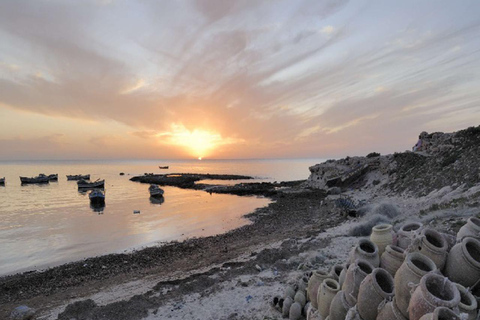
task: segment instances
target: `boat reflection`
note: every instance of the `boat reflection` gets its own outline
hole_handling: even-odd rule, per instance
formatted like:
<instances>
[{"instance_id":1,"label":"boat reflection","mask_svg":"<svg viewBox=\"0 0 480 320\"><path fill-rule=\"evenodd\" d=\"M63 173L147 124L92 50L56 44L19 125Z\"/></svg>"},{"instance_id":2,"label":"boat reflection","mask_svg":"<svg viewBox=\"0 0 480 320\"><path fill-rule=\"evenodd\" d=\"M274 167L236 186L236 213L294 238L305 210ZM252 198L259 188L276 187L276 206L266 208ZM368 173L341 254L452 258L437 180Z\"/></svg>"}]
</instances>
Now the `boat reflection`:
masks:
<instances>
[{"instance_id":1,"label":"boat reflection","mask_svg":"<svg viewBox=\"0 0 480 320\"><path fill-rule=\"evenodd\" d=\"M152 204L161 205L165 200L163 196L159 197L156 197L150 196L150 203Z\"/></svg>"},{"instance_id":2,"label":"boat reflection","mask_svg":"<svg viewBox=\"0 0 480 320\"><path fill-rule=\"evenodd\" d=\"M106 206L105 203L90 203L90 207L92 210L94 212L98 214L102 214L105 212L103 212Z\"/></svg>"},{"instance_id":3,"label":"boat reflection","mask_svg":"<svg viewBox=\"0 0 480 320\"><path fill-rule=\"evenodd\" d=\"M105 189L104 187L99 187L101 188L78 188L78 193L83 195L87 195L88 192L94 190L94 189L98 189L102 191L106 190Z\"/></svg>"}]
</instances>

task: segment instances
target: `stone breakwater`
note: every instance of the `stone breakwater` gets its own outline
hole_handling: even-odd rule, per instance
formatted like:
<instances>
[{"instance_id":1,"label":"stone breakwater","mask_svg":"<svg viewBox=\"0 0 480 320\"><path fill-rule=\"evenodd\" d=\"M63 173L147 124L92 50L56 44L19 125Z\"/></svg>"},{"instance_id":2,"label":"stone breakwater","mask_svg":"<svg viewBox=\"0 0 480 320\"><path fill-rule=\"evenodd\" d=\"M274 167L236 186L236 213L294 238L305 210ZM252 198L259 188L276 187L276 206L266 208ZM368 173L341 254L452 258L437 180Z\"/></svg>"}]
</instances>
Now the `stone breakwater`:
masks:
<instances>
[{"instance_id":1,"label":"stone breakwater","mask_svg":"<svg viewBox=\"0 0 480 320\"><path fill-rule=\"evenodd\" d=\"M389 224L375 226L369 239L360 239L350 252L344 264L336 264L329 270L311 270L286 287L283 296L273 297L273 304L283 317L293 320L301 319L314 320L377 320L408 319L412 320L443 319L477 319L480 303L480 219L472 216L456 235L438 232L434 229L419 223L406 223L396 233Z\"/></svg>"}]
</instances>

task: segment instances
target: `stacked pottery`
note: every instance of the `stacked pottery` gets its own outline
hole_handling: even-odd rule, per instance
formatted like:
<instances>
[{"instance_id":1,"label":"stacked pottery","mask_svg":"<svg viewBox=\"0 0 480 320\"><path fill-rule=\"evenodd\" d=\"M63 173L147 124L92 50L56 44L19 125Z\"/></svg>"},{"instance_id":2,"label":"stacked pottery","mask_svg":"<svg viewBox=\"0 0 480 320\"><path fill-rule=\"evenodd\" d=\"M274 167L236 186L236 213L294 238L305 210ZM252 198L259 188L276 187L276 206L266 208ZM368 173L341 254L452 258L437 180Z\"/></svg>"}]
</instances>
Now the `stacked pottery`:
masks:
<instances>
[{"instance_id":1,"label":"stacked pottery","mask_svg":"<svg viewBox=\"0 0 480 320\"><path fill-rule=\"evenodd\" d=\"M287 286L286 290L285 291L285 298L287 297L291 297L293 299L295 295L296 291L295 290L292 286Z\"/></svg>"},{"instance_id":2,"label":"stacked pottery","mask_svg":"<svg viewBox=\"0 0 480 320\"><path fill-rule=\"evenodd\" d=\"M415 290L412 296L408 307L410 320L419 320L424 315L433 312L437 307L456 308L460 301L460 294L454 283L441 275L434 273L429 273L421 278L420 285Z\"/></svg>"},{"instance_id":3,"label":"stacked pottery","mask_svg":"<svg viewBox=\"0 0 480 320\"><path fill-rule=\"evenodd\" d=\"M378 248L378 252L379 256L381 256L385 250L386 246L388 245L392 245L394 241L394 234L392 230L392 225L388 224L379 224L381 225L377 225L372 228L372 232L370 238L371 241L376 244Z\"/></svg>"},{"instance_id":4,"label":"stacked pottery","mask_svg":"<svg viewBox=\"0 0 480 320\"><path fill-rule=\"evenodd\" d=\"M448 252L448 246L446 241L444 237L438 232L432 229L424 229L421 233L419 237L414 240L409 247L409 252L419 252L428 257L434 262L438 269L442 270L445 264Z\"/></svg>"},{"instance_id":5,"label":"stacked pottery","mask_svg":"<svg viewBox=\"0 0 480 320\"><path fill-rule=\"evenodd\" d=\"M480 219L475 217L470 217L467 221L467 223L463 226L462 226L457 234L457 241L461 241L463 238L468 236L480 239Z\"/></svg>"},{"instance_id":6,"label":"stacked pottery","mask_svg":"<svg viewBox=\"0 0 480 320\"><path fill-rule=\"evenodd\" d=\"M305 292L301 290L298 290L295 295L293 300L295 301L293 302L297 302L301 305L302 309L306 304L306 301Z\"/></svg>"},{"instance_id":7,"label":"stacked pottery","mask_svg":"<svg viewBox=\"0 0 480 320\"><path fill-rule=\"evenodd\" d=\"M330 275L326 272L322 270L315 270L317 271L313 271L312 275L309 280L308 283L308 290L307 290L309 301L311 301L313 307L316 309L318 308L317 301L317 295L319 287L324 280L330 277Z\"/></svg>"},{"instance_id":8,"label":"stacked pottery","mask_svg":"<svg viewBox=\"0 0 480 320\"><path fill-rule=\"evenodd\" d=\"M420 320L461 320L461 318L452 310L445 307L439 307L435 309L433 313L429 313L421 317Z\"/></svg>"},{"instance_id":9,"label":"stacked pottery","mask_svg":"<svg viewBox=\"0 0 480 320\"><path fill-rule=\"evenodd\" d=\"M381 256L380 267L386 270L393 276L395 276L395 274L402 264L404 262L405 258L404 250L398 246L388 245L385 250L385 251Z\"/></svg>"},{"instance_id":10,"label":"stacked pottery","mask_svg":"<svg viewBox=\"0 0 480 320\"><path fill-rule=\"evenodd\" d=\"M344 320L346 316L349 309L353 307L353 305L349 304L345 296L344 291L339 291L335 296L332 301L330 307L329 316L330 320Z\"/></svg>"},{"instance_id":11,"label":"stacked pottery","mask_svg":"<svg viewBox=\"0 0 480 320\"><path fill-rule=\"evenodd\" d=\"M460 295L460 301L458 306L460 313L466 314L467 315L466 320L475 320L477 316L477 305L478 307L477 301L471 292L470 292L463 286L457 283L455 283L456 286L459 291Z\"/></svg>"},{"instance_id":12,"label":"stacked pottery","mask_svg":"<svg viewBox=\"0 0 480 320\"><path fill-rule=\"evenodd\" d=\"M403 249L407 249L416 235L416 234L420 232L423 225L422 223L416 222L413 222L403 225L397 233L397 246Z\"/></svg>"},{"instance_id":13,"label":"stacked pottery","mask_svg":"<svg viewBox=\"0 0 480 320\"><path fill-rule=\"evenodd\" d=\"M350 263L353 263L357 259L361 259L370 263L374 268L379 267L380 262L380 258L378 252L378 246L371 241L367 239L360 239L358 243L352 250L350 253Z\"/></svg>"},{"instance_id":14,"label":"stacked pottery","mask_svg":"<svg viewBox=\"0 0 480 320\"><path fill-rule=\"evenodd\" d=\"M394 293L394 287L393 276L384 269L376 268L363 280L360 286L357 301L357 308L360 315L363 320L376 320L378 313L378 308L381 303L392 300Z\"/></svg>"},{"instance_id":15,"label":"stacked pottery","mask_svg":"<svg viewBox=\"0 0 480 320\"><path fill-rule=\"evenodd\" d=\"M386 303L384 307L380 310L376 320L408 320L400 311L397 306L396 302L396 298L394 296L393 301Z\"/></svg>"},{"instance_id":16,"label":"stacked pottery","mask_svg":"<svg viewBox=\"0 0 480 320\"><path fill-rule=\"evenodd\" d=\"M318 295L317 300L319 314L324 318L328 316L330 312L330 306L333 299L340 289L339 285L337 281L332 279L325 279L321 285L318 291Z\"/></svg>"},{"instance_id":17,"label":"stacked pottery","mask_svg":"<svg viewBox=\"0 0 480 320\"><path fill-rule=\"evenodd\" d=\"M449 253L444 272L449 279L466 287L472 287L480 278L480 241L471 237L465 237L461 242L455 245Z\"/></svg>"},{"instance_id":18,"label":"stacked pottery","mask_svg":"<svg viewBox=\"0 0 480 320\"><path fill-rule=\"evenodd\" d=\"M425 256L417 252L407 254L405 261L397 271L394 279L395 301L399 310L405 318L408 318L408 308L411 295L411 291L416 285L420 283L421 278L428 273L436 270L436 266L432 260Z\"/></svg>"},{"instance_id":19,"label":"stacked pottery","mask_svg":"<svg viewBox=\"0 0 480 320\"><path fill-rule=\"evenodd\" d=\"M289 296L284 299L282 309L282 314L284 317L288 317L289 315L290 309L293 303L293 299Z\"/></svg>"},{"instance_id":20,"label":"stacked pottery","mask_svg":"<svg viewBox=\"0 0 480 320\"><path fill-rule=\"evenodd\" d=\"M355 305L357 298L360 284L366 276L372 272L374 268L368 261L356 259L354 263L350 264L349 268L348 268L342 288L344 292L346 299L350 305Z\"/></svg>"}]
</instances>

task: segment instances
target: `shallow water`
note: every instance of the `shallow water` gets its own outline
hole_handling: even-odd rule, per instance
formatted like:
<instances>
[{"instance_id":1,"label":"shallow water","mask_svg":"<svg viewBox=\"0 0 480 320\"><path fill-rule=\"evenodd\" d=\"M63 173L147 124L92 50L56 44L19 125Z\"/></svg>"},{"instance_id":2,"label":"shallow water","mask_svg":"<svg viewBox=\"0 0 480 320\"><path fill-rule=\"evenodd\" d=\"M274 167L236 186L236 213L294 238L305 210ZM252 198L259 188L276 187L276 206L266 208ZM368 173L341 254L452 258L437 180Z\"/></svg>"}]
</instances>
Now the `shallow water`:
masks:
<instances>
[{"instance_id":1,"label":"shallow water","mask_svg":"<svg viewBox=\"0 0 480 320\"><path fill-rule=\"evenodd\" d=\"M149 199L148 185L129 181L132 176L148 172L159 173L191 173L242 174L256 177L255 181L285 181L305 179L309 176L308 167L323 160L307 159L305 160L184 161L59 161L15 162L0 162L0 177L6 176L6 186L0 188L0 275L43 268L98 255L126 251L156 244L160 242L220 234L248 223L242 216L268 204L270 200L259 197L242 197L231 195L210 194L206 192L169 187L165 187L164 202ZM99 209L91 208L87 194L78 192L76 181L67 181L65 175L70 174L82 174L91 173L91 179L105 179L106 207ZM20 185L19 176L34 176L40 173L59 173L59 181L43 185ZM170 165L168 170L158 169L163 165ZM205 184L220 182L204 180ZM222 181L224 185L233 181Z\"/></svg>"}]
</instances>

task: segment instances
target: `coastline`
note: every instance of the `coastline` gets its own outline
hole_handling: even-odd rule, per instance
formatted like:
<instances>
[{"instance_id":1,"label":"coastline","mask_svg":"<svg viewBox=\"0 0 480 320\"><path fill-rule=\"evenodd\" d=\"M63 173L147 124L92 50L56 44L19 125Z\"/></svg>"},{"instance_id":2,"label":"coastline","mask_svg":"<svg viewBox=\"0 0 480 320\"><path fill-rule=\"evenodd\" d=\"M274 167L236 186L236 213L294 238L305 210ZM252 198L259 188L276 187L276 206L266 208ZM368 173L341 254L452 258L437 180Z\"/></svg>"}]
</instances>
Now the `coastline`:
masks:
<instances>
[{"instance_id":1,"label":"coastline","mask_svg":"<svg viewBox=\"0 0 480 320\"><path fill-rule=\"evenodd\" d=\"M328 209L321 203L326 194L322 191L300 190L296 192L283 192L269 196L274 202L267 206L245 216L254 222L224 234L202 238L194 238L181 242L172 242L156 247L150 247L126 254L113 254L91 258L51 268L41 272L30 272L12 275L0 278L0 317L7 317L14 308L22 303L38 310L40 314L71 299L103 290L107 286L148 277L158 279L175 277L175 274L185 274L214 265L223 264L242 255L255 255L257 248L301 234L316 234L328 226L332 226L340 221L340 217L322 217L312 213ZM324 223L318 223L319 219Z\"/></svg>"}]
</instances>

